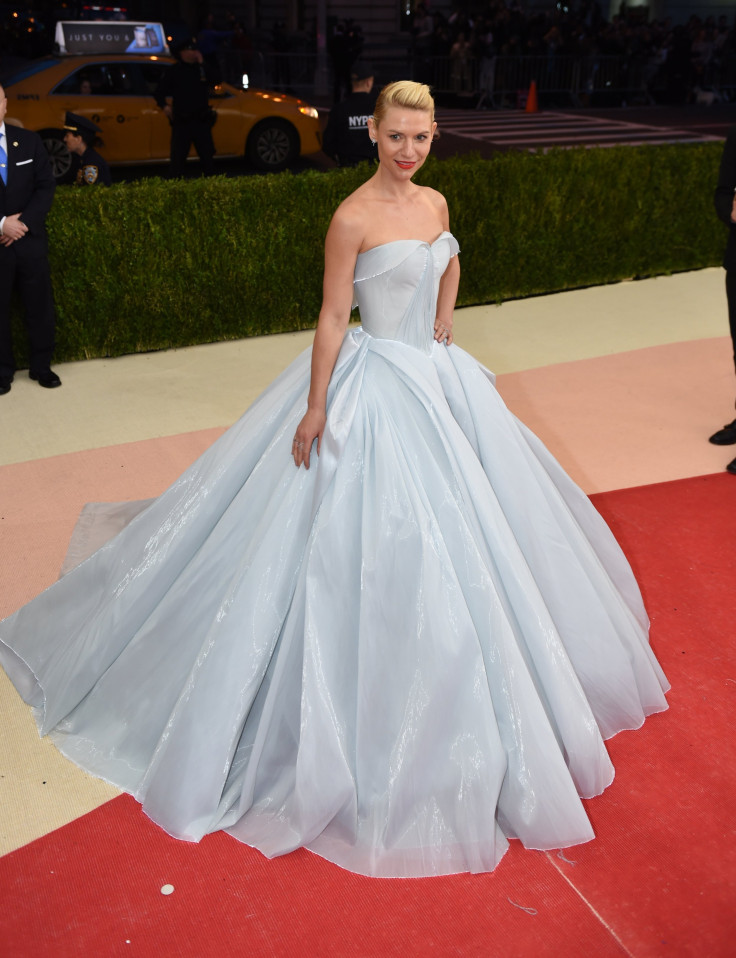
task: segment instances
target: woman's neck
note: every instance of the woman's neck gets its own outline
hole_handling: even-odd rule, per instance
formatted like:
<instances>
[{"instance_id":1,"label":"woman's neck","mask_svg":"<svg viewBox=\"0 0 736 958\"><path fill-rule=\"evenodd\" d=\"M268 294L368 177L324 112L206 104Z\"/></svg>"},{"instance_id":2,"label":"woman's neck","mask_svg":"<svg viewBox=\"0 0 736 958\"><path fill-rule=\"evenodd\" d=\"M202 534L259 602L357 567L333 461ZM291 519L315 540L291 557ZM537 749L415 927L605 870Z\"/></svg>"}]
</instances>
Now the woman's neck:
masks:
<instances>
[{"instance_id":1,"label":"woman's neck","mask_svg":"<svg viewBox=\"0 0 736 958\"><path fill-rule=\"evenodd\" d=\"M404 202L410 199L412 195L420 189L411 179L398 180L389 174L380 166L372 179L377 194L382 198L400 202Z\"/></svg>"}]
</instances>

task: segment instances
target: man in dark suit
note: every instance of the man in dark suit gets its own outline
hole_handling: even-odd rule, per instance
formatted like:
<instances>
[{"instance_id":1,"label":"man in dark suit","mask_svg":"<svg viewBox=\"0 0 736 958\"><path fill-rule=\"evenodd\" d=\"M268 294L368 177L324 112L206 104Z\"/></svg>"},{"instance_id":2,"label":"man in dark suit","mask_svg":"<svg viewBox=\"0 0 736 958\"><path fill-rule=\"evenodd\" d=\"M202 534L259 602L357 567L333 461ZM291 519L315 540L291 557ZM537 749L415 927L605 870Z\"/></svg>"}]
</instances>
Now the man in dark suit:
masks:
<instances>
[{"instance_id":1,"label":"man in dark suit","mask_svg":"<svg viewBox=\"0 0 736 958\"><path fill-rule=\"evenodd\" d=\"M734 362L736 367L736 125L729 130L722 155L718 182L714 198L717 215L730 229L723 264L726 270L726 288L730 327L734 352ZM736 445L736 419L709 437L711 442L718 445ZM726 466L726 470L736 475L736 457Z\"/></svg>"},{"instance_id":2,"label":"man in dark suit","mask_svg":"<svg viewBox=\"0 0 736 958\"><path fill-rule=\"evenodd\" d=\"M154 94L155 100L171 122L170 175L175 178L183 175L190 148L193 144L199 157L203 175L213 175L215 149L212 134L212 126L217 114L209 107L209 88L202 55L197 47L196 40L192 39L178 45L176 49L177 63L165 72Z\"/></svg>"},{"instance_id":3,"label":"man in dark suit","mask_svg":"<svg viewBox=\"0 0 736 958\"><path fill-rule=\"evenodd\" d=\"M12 290L17 280L25 310L25 319L30 347L30 378L47 388L61 386L61 380L50 368L55 342L55 321L45 225L45 220L53 199L55 183L48 156L40 138L36 133L5 124L7 101L4 89L0 86L0 396L10 391L16 367L11 343L10 305Z\"/></svg>"}]
</instances>

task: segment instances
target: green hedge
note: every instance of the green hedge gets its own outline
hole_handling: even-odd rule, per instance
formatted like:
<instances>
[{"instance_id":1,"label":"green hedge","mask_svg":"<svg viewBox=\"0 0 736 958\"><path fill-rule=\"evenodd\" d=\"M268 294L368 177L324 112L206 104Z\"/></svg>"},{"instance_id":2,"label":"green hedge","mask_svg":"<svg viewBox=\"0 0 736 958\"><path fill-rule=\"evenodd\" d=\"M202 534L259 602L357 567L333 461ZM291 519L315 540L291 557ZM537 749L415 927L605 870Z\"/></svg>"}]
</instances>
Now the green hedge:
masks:
<instances>
[{"instance_id":1,"label":"green hedge","mask_svg":"<svg viewBox=\"0 0 736 958\"><path fill-rule=\"evenodd\" d=\"M324 234L335 206L371 173L364 168L252 177L168 181L156 177L107 189L59 188L49 218L50 252L58 319L57 361L121 354L312 327L320 306ZM711 204L722 145L717 144L553 151L544 155L506 152L486 161L474 155L427 163L417 181L438 188L449 200L452 228L461 246L462 277L458 305L484 303L719 264L726 237ZM19 360L25 353L18 312L16 316Z\"/></svg>"}]
</instances>

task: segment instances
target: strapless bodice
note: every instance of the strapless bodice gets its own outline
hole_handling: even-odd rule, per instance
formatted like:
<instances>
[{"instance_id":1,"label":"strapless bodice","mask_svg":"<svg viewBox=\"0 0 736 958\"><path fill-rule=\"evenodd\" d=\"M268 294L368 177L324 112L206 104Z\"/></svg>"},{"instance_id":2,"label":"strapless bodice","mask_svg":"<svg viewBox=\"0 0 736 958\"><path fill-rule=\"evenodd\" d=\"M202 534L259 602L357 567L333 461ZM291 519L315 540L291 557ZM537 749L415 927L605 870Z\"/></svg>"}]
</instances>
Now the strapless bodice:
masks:
<instances>
[{"instance_id":1,"label":"strapless bodice","mask_svg":"<svg viewBox=\"0 0 736 958\"><path fill-rule=\"evenodd\" d=\"M374 338L398 340L426 352L431 349L440 279L453 255L458 254L459 246L451 233L445 231L431 243L413 239L397 240L377 246L358 255L354 278L355 303L359 306L363 329Z\"/></svg>"}]
</instances>

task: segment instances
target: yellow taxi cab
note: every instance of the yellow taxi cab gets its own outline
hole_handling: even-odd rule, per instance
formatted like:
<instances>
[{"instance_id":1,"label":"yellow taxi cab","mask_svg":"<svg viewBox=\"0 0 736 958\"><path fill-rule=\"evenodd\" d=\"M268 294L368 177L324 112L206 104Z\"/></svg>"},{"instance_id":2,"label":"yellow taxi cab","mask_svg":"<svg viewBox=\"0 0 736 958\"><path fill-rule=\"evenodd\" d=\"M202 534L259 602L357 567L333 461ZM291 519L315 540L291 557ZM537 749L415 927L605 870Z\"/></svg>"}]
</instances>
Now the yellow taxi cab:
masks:
<instances>
[{"instance_id":1,"label":"yellow taxi cab","mask_svg":"<svg viewBox=\"0 0 736 958\"><path fill-rule=\"evenodd\" d=\"M67 111L89 118L102 129L100 151L111 166L117 165L168 162L171 134L169 122L152 97L164 72L177 61L169 55L112 54L58 55L36 60L5 80L4 86L8 102L6 121L39 133L49 153L57 180L62 181L71 168L71 157L64 141L64 119ZM252 166L263 171L282 171L299 156L320 151L322 143L317 109L299 99L285 94L254 89L239 89L225 82L215 87L209 101L218 114L213 130L216 158L245 156Z\"/></svg>"}]
</instances>

